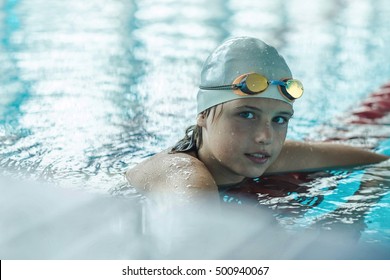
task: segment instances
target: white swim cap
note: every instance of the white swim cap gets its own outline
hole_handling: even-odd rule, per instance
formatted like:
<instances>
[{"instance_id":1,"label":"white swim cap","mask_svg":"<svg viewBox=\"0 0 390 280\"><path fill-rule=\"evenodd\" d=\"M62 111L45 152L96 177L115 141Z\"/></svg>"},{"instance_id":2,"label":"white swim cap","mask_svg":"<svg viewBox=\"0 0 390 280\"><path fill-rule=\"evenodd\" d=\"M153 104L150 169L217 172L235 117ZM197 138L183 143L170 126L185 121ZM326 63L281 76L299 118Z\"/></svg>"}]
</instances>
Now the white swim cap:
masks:
<instances>
[{"instance_id":1,"label":"white swim cap","mask_svg":"<svg viewBox=\"0 0 390 280\"><path fill-rule=\"evenodd\" d=\"M201 73L200 87L197 97L197 112L200 113L205 110L216 105L229 101L241 98L269 98L283 101L292 105L294 101L283 96L276 85L271 85L264 91L260 94L254 95L239 95L234 93L233 89L210 89L207 87L216 87L224 85L232 85L234 80L239 76L248 73L257 73L264 76L269 80L273 80L277 81L289 78L292 79L292 74L283 57L279 54L275 48L266 44L262 41L258 39L249 37L236 37L226 41L213 51L204 63Z\"/></svg>"}]
</instances>

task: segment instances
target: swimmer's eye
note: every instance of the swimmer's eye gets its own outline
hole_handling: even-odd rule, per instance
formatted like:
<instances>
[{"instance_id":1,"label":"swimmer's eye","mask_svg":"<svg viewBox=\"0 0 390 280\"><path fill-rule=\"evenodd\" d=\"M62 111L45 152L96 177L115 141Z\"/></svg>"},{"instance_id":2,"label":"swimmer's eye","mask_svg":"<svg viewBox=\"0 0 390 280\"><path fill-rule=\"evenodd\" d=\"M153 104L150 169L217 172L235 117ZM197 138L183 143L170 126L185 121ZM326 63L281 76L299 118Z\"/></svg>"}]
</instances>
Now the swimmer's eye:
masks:
<instances>
[{"instance_id":1,"label":"swimmer's eye","mask_svg":"<svg viewBox=\"0 0 390 280\"><path fill-rule=\"evenodd\" d=\"M253 119L255 118L255 114L251 112L245 111L247 112L242 112L238 114L243 118L248 119Z\"/></svg>"},{"instance_id":2,"label":"swimmer's eye","mask_svg":"<svg viewBox=\"0 0 390 280\"><path fill-rule=\"evenodd\" d=\"M278 116L274 118L273 121L278 124L283 125L288 123L289 122L289 118L282 116Z\"/></svg>"}]
</instances>

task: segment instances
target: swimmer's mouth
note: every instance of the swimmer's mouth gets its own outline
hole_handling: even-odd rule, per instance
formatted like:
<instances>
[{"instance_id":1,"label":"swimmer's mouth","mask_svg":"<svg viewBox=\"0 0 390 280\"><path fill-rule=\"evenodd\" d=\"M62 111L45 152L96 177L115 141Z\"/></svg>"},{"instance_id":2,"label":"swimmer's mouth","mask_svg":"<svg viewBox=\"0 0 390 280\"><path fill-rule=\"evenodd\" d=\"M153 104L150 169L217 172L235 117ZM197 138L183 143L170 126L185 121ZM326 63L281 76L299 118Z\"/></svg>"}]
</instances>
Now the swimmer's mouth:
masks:
<instances>
[{"instance_id":1,"label":"swimmer's mouth","mask_svg":"<svg viewBox=\"0 0 390 280\"><path fill-rule=\"evenodd\" d=\"M259 158L266 158L270 157L270 154L269 154L265 152L261 152L257 153L250 153L250 154L248 153L244 155L251 156Z\"/></svg>"},{"instance_id":2,"label":"swimmer's mouth","mask_svg":"<svg viewBox=\"0 0 390 280\"><path fill-rule=\"evenodd\" d=\"M263 163L267 162L271 155L265 152L260 152L262 153L257 153L245 154L249 159L257 163Z\"/></svg>"}]
</instances>

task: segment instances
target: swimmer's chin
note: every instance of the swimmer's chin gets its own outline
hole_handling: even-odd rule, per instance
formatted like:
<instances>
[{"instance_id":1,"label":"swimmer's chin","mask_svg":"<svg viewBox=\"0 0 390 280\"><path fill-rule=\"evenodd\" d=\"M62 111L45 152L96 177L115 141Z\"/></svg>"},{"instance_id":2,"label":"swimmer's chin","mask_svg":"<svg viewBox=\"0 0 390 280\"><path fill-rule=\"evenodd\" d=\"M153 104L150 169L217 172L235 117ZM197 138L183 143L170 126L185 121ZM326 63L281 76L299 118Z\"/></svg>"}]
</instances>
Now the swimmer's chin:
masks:
<instances>
[{"instance_id":1,"label":"swimmer's chin","mask_svg":"<svg viewBox=\"0 0 390 280\"><path fill-rule=\"evenodd\" d=\"M260 171L248 172L244 172L246 173L241 175L245 177L246 178L257 178L263 176L266 172L267 168L263 169L265 170Z\"/></svg>"}]
</instances>

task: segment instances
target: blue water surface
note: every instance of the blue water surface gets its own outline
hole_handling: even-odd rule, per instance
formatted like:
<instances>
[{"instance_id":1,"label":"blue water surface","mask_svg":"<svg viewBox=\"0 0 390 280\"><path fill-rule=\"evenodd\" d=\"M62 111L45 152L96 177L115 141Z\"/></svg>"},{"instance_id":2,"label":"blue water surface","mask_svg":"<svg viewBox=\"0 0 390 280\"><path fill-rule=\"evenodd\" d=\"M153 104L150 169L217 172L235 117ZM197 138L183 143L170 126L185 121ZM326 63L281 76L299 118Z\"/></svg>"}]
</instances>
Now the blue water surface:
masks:
<instances>
[{"instance_id":1,"label":"blue water surface","mask_svg":"<svg viewBox=\"0 0 390 280\"><path fill-rule=\"evenodd\" d=\"M312 1L298 0L291 1L207 0L141 0L84 1L2 0L0 5L0 171L2 176L45 181L66 188L73 188L94 193L111 194L113 189L120 189L125 185L123 172L150 155L170 146L183 136L185 128L195 122L195 100L201 66L208 54L222 41L232 36L254 36L274 45L286 59L294 75L305 84L305 96L294 105L295 114L290 124L288 138L299 140L324 140L334 137L343 138L345 143L375 150L390 155L390 125L388 121L378 125L353 125L348 122L352 111L371 93L390 80L390 53L388 49L390 42L390 6L386 0L339 1L335 0ZM380 179L384 191L378 195L375 206L369 207L363 239L373 243L389 243L390 230L389 195L390 177L385 171L370 171L366 177L352 175L365 173L365 168L340 175L330 172L328 177L313 182L313 193L324 191L325 199L319 206L293 219L284 218L285 224L298 223L309 226L312 220L328 213L352 196L363 180ZM127 189L127 196L137 197L135 190Z\"/></svg>"}]
</instances>

